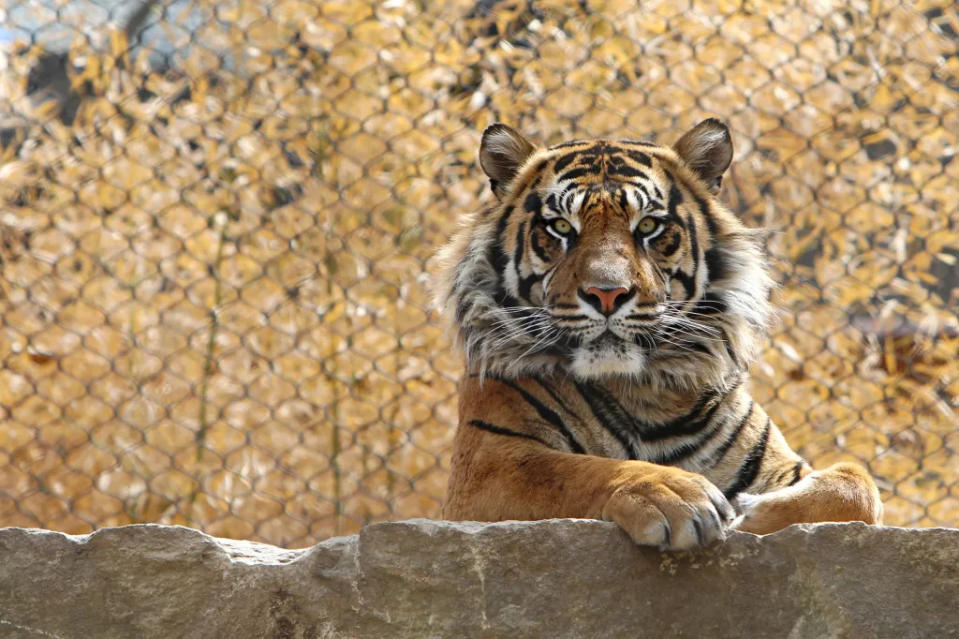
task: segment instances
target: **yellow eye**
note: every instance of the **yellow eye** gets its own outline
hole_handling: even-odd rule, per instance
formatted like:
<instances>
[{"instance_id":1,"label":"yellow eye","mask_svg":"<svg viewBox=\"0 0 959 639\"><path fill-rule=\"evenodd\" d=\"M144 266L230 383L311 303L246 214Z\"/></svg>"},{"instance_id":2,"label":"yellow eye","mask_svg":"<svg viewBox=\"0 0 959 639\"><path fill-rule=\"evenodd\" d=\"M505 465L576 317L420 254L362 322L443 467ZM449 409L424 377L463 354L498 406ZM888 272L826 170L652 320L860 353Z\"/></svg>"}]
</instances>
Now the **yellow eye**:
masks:
<instances>
[{"instance_id":1,"label":"yellow eye","mask_svg":"<svg viewBox=\"0 0 959 639\"><path fill-rule=\"evenodd\" d=\"M647 216L640 220L638 225L638 229L642 234L646 235L650 234L656 230L659 226L659 221L654 218Z\"/></svg>"},{"instance_id":2,"label":"yellow eye","mask_svg":"<svg viewBox=\"0 0 959 639\"><path fill-rule=\"evenodd\" d=\"M561 218L557 218L551 222L551 226L554 231L561 235L565 235L569 234L572 230L572 225L566 220Z\"/></svg>"}]
</instances>

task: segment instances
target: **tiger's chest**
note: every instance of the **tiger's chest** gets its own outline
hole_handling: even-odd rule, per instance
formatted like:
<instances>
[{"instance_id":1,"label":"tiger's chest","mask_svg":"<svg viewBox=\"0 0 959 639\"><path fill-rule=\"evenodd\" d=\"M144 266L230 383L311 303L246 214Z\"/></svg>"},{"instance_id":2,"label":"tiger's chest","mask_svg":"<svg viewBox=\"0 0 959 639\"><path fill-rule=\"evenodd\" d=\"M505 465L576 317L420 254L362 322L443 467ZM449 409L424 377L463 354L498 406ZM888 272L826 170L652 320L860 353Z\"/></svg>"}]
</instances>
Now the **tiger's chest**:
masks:
<instances>
[{"instance_id":1,"label":"tiger's chest","mask_svg":"<svg viewBox=\"0 0 959 639\"><path fill-rule=\"evenodd\" d=\"M560 378L525 378L517 380L489 379L482 386L495 400L483 404L482 413L542 441L551 447L570 452L620 459L631 459L678 467L702 474L721 486L731 482L741 464L745 443L753 441L767 417L740 386L688 396L665 393L653 394L652 390L611 386L577 380L565 375Z\"/></svg>"}]
</instances>

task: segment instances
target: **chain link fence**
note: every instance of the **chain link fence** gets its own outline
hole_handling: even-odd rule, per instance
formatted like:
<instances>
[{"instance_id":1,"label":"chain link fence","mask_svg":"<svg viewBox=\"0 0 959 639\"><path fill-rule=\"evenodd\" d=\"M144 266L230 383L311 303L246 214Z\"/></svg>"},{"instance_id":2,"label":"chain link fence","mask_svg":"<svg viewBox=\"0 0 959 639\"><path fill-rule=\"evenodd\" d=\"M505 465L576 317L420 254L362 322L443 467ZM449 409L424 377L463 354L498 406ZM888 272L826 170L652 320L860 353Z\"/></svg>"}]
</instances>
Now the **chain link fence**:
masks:
<instances>
[{"instance_id":1,"label":"chain link fence","mask_svg":"<svg viewBox=\"0 0 959 639\"><path fill-rule=\"evenodd\" d=\"M704 116L717 115L731 124L737 155L723 198L751 225L775 229L769 243L782 313L764 356L753 368L753 393L799 451L818 466L849 458L869 466L881 485L889 524L959 526L959 159L959 14L953 2L759 0L729 3L478 0L472 2L240 0L2 0L0 20L0 524L51 528L74 533L137 521L185 524L219 535L300 547L376 520L438 515L446 480L461 363L438 327L427 289L433 251L448 238L460 213L478 208L491 197L475 159L482 127L500 119L547 143L586 136L646 137L667 143Z\"/></svg>"}]
</instances>

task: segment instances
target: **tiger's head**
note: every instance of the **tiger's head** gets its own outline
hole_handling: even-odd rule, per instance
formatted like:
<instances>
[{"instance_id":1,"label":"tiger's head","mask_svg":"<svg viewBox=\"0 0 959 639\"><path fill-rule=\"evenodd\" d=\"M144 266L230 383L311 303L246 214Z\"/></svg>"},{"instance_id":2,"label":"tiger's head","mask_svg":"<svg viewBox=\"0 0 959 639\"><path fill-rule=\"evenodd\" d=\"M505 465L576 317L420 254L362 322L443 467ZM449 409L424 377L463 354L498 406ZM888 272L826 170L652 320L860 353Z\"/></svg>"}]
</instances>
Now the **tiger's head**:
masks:
<instances>
[{"instance_id":1,"label":"tiger's head","mask_svg":"<svg viewBox=\"0 0 959 639\"><path fill-rule=\"evenodd\" d=\"M540 149L508 125L494 124L483 133L479 158L497 200L492 207L466 217L459 233L441 254L445 268L438 299L466 353L470 371L511 376L566 371L579 379L626 376L651 383L685 387L720 384L752 360L770 313L768 295L771 285L759 235L742 224L716 197L733 152L729 131L719 120L707 119L686 133L671 147L631 140L578 140Z\"/></svg>"}]
</instances>

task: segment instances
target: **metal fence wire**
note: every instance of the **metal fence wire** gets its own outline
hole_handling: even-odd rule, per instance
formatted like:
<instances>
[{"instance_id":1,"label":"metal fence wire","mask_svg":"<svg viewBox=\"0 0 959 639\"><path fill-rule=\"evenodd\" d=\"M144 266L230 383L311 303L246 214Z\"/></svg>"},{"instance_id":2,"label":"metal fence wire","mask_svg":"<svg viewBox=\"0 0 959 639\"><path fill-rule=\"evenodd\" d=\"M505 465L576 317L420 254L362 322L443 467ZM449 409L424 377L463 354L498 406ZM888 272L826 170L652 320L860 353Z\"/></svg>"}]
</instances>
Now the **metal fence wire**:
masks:
<instances>
[{"instance_id":1,"label":"metal fence wire","mask_svg":"<svg viewBox=\"0 0 959 639\"><path fill-rule=\"evenodd\" d=\"M715 114L731 124L737 155L723 197L748 224L773 228L768 247L780 287L774 297L782 312L763 356L753 367L753 393L800 452L818 466L846 458L866 464L881 484L888 523L914 526L959 525L959 265L959 12L951 0L912 3L883 0L684 2L457 0L448 2L285 0L2 0L0 14L0 523L77 532L135 522L185 524L219 535L300 547L376 520L438 515L446 481L461 363L439 328L427 286L433 252L449 236L460 213L480 208L491 197L475 158L481 130L502 119L547 144L584 136L644 137L668 143L701 118Z\"/></svg>"}]
</instances>

